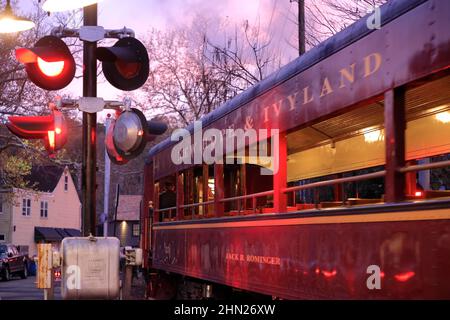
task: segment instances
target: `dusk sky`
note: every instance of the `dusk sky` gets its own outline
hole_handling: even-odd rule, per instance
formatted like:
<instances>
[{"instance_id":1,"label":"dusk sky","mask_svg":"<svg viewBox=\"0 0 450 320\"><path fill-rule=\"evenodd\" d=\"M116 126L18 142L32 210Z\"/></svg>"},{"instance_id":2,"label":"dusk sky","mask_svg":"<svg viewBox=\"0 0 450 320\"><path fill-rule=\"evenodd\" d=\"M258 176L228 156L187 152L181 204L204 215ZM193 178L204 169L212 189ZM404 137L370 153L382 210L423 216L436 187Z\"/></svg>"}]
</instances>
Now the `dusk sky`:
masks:
<instances>
[{"instance_id":1,"label":"dusk sky","mask_svg":"<svg viewBox=\"0 0 450 320\"><path fill-rule=\"evenodd\" d=\"M278 48L282 48L285 59L290 60L296 56L296 50L287 44L289 38L293 44L292 37L296 37L296 25L291 21L297 17L297 4L288 0L231 0L221 1L199 0L131 0L127 1L119 0L104 0L98 5L99 11L99 24L108 29L120 28L124 26L131 28L135 31L138 39L143 39L148 31L154 28L161 30L182 27L190 24L198 15L206 18L211 26L209 37L220 39L221 35L214 32L214 26L218 21L226 22L232 31L236 25L240 27L246 19L251 26L260 23L261 32L272 39L272 45ZM121 92L115 89L103 79L99 79L98 96L108 99L116 99ZM76 96L81 94L81 80L75 80L64 91ZM32 6L33 0L18 0L20 8L27 11L36 9Z\"/></svg>"}]
</instances>

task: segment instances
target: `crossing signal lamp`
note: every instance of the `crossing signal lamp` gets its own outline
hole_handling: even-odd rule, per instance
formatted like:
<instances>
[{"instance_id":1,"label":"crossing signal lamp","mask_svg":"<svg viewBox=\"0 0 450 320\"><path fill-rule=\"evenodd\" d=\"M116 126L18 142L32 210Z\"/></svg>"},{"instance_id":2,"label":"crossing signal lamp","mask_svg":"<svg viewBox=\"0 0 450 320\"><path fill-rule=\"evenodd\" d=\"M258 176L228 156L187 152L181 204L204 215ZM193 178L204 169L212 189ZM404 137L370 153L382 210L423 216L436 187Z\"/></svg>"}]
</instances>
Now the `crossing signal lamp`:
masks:
<instances>
[{"instance_id":1,"label":"crossing signal lamp","mask_svg":"<svg viewBox=\"0 0 450 320\"><path fill-rule=\"evenodd\" d=\"M7 119L10 121L6 124L7 127L13 134L22 139L43 139L45 147L48 153L52 156L65 145L67 138L67 125L63 115L59 110L53 109L51 115L45 116L11 116Z\"/></svg>"},{"instance_id":2,"label":"crossing signal lamp","mask_svg":"<svg viewBox=\"0 0 450 320\"><path fill-rule=\"evenodd\" d=\"M148 142L156 138L156 136L164 133L167 129L167 124L157 121L147 121L143 113L137 109L131 108L130 110L120 113L115 121L112 121L106 136L106 146L108 155L113 163L118 164L124 164L141 154Z\"/></svg>"},{"instance_id":3,"label":"crossing signal lamp","mask_svg":"<svg viewBox=\"0 0 450 320\"><path fill-rule=\"evenodd\" d=\"M39 87L46 90L59 90L69 85L75 76L76 64L74 59L67 45L59 38L55 36L46 36L38 40L33 48L20 48L16 49L16 57L19 62L25 65L25 69L30 80ZM149 59L147 51L144 45L138 40L132 37L126 37L119 40L111 47L99 47L96 52L96 58L102 62L103 72L107 80L115 87L121 90L130 91L140 88L147 80L149 75Z\"/></svg>"},{"instance_id":4,"label":"crossing signal lamp","mask_svg":"<svg viewBox=\"0 0 450 320\"><path fill-rule=\"evenodd\" d=\"M115 87L121 90L128 91L134 90L139 88L147 81L149 74L149 60L147 51L144 45L138 40L132 37L126 37L119 40L111 47L99 47L96 51L97 59L101 61L104 75L109 82Z\"/></svg>"},{"instance_id":5,"label":"crossing signal lamp","mask_svg":"<svg viewBox=\"0 0 450 320\"><path fill-rule=\"evenodd\" d=\"M60 38L53 36L45 36L38 41L33 48L20 48L16 49L16 56L17 60L25 65L25 69L29 78L33 83L42 88L48 90L59 90L67 86L74 79L76 66L75 61L67 45Z\"/></svg>"}]
</instances>

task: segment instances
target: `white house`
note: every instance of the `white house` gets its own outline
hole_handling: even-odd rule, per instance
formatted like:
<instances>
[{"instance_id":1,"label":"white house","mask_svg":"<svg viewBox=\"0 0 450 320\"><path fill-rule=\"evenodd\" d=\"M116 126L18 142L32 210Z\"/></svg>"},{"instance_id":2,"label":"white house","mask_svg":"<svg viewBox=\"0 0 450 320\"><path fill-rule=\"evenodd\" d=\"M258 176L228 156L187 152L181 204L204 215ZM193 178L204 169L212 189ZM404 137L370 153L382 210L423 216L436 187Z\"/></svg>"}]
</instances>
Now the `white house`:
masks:
<instances>
[{"instance_id":1,"label":"white house","mask_svg":"<svg viewBox=\"0 0 450 320\"><path fill-rule=\"evenodd\" d=\"M30 185L37 191L13 188L6 193L0 194L0 242L10 243L25 248L31 257L37 253L36 244L41 242L54 243L56 247L64 237L73 236L80 236L81 222L81 203L72 177L68 168L42 166L42 167L33 168L32 173L27 179Z\"/></svg>"}]
</instances>

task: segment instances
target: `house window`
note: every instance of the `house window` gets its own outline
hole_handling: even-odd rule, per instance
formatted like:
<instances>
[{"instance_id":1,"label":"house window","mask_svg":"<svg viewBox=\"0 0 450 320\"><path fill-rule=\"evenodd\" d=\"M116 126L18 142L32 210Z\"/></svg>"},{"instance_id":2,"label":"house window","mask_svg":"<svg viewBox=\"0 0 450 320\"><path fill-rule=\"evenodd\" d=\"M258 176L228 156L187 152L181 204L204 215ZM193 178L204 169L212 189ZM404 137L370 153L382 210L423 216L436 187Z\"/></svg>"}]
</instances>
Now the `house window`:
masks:
<instances>
[{"instance_id":1,"label":"house window","mask_svg":"<svg viewBox=\"0 0 450 320\"><path fill-rule=\"evenodd\" d=\"M133 224L132 229L132 235L135 237L139 237L140 233L140 225L138 224Z\"/></svg>"},{"instance_id":2,"label":"house window","mask_svg":"<svg viewBox=\"0 0 450 320\"><path fill-rule=\"evenodd\" d=\"M3 200L1 195L0 198L0 214L3 214Z\"/></svg>"},{"instance_id":3,"label":"house window","mask_svg":"<svg viewBox=\"0 0 450 320\"><path fill-rule=\"evenodd\" d=\"M31 199L27 198L23 198L22 207L22 215L25 216L30 216L31 214Z\"/></svg>"},{"instance_id":4,"label":"house window","mask_svg":"<svg viewBox=\"0 0 450 320\"><path fill-rule=\"evenodd\" d=\"M4 234L0 234L0 242L4 242L5 240L5 235Z\"/></svg>"},{"instance_id":5,"label":"house window","mask_svg":"<svg viewBox=\"0 0 450 320\"><path fill-rule=\"evenodd\" d=\"M41 201L40 206L40 217L43 218L47 218L48 216L48 202L46 201Z\"/></svg>"},{"instance_id":6,"label":"house window","mask_svg":"<svg viewBox=\"0 0 450 320\"><path fill-rule=\"evenodd\" d=\"M65 175L64 180L64 191L68 191L68 182L69 180L67 175Z\"/></svg>"}]
</instances>

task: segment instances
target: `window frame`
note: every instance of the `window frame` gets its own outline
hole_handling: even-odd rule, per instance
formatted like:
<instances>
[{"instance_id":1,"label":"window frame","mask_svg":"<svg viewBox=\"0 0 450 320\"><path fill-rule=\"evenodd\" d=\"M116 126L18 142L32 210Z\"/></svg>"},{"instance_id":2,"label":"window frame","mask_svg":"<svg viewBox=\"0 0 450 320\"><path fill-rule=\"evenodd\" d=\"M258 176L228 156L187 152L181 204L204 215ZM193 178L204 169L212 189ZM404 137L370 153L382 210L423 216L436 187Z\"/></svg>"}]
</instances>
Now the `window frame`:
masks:
<instances>
[{"instance_id":1,"label":"window frame","mask_svg":"<svg viewBox=\"0 0 450 320\"><path fill-rule=\"evenodd\" d=\"M22 198L22 216L25 217L30 217L31 215L31 198L25 197L27 198Z\"/></svg>"},{"instance_id":2,"label":"window frame","mask_svg":"<svg viewBox=\"0 0 450 320\"><path fill-rule=\"evenodd\" d=\"M68 192L69 178L67 174L65 174L64 179L64 191L67 192Z\"/></svg>"},{"instance_id":3,"label":"window frame","mask_svg":"<svg viewBox=\"0 0 450 320\"><path fill-rule=\"evenodd\" d=\"M138 223L133 223L132 226L132 236L135 237L139 237L140 235L141 230L140 229L140 224ZM137 232L135 232L136 230L137 227Z\"/></svg>"},{"instance_id":4,"label":"window frame","mask_svg":"<svg viewBox=\"0 0 450 320\"><path fill-rule=\"evenodd\" d=\"M40 203L40 218L47 219L48 217L48 201L46 200L41 200Z\"/></svg>"}]
</instances>

